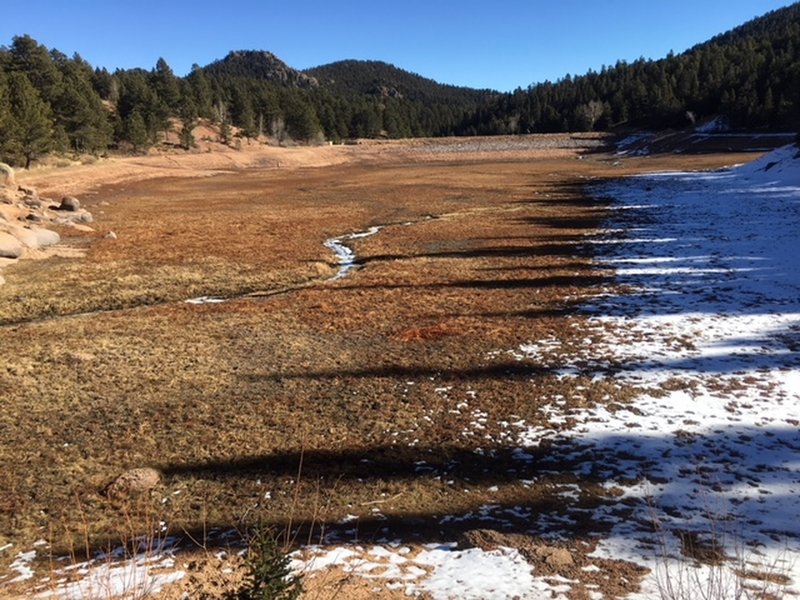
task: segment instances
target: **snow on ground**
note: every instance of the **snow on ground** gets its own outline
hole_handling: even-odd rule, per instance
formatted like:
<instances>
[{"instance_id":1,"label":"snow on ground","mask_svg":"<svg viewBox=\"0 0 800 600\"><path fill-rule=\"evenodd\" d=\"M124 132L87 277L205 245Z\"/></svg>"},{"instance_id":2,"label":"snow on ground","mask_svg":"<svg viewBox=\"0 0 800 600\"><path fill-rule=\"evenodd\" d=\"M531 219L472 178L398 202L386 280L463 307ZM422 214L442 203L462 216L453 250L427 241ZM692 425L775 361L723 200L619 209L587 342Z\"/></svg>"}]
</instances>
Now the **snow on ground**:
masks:
<instances>
[{"instance_id":1,"label":"snow on ground","mask_svg":"<svg viewBox=\"0 0 800 600\"><path fill-rule=\"evenodd\" d=\"M651 174L603 186L596 193L611 199L613 216L600 238L590 239L605 266L616 269L618 286L601 295L572 324L585 334L581 347L565 347L559 338L533 340L510 352L518 359L549 368L560 377L585 376L640 390L630 406L616 403L585 409L567 408L569 398L553 397L544 410L552 426L523 428L515 455L520 462L535 460L529 451L547 440L550 446L539 472L560 472L569 464L580 481L599 482L609 491L609 503L594 509L572 507L558 514L528 514L529 533L568 540L574 517L590 509L600 542L592 557L629 561L652 569L636 598L739 597L744 590L800 595L800 231L800 161L798 147L789 145L751 164L719 172ZM309 571L332 563L368 577L390 579L411 595L425 590L435 598L524 598L565 597L573 582L540 577L509 547L488 552L439 544L416 556L384 546L311 550L295 567ZM502 509L487 504L470 517L503 523ZM567 504L577 504L580 488L574 485L561 494ZM723 554L729 559L723 565L693 560L704 553L711 558ZM504 574L487 583L481 575L491 571ZM509 431L520 431L520 423L510 423ZM504 351L486 357L503 360Z\"/></svg>"},{"instance_id":2,"label":"snow on ground","mask_svg":"<svg viewBox=\"0 0 800 600\"><path fill-rule=\"evenodd\" d=\"M476 548L460 550L453 544L427 544L419 553L397 542L386 546L361 546L328 548L312 547L296 553L292 568L307 574L333 566L342 567L345 571L367 579L389 581L384 584L388 589L403 590L408 596L418 596L425 591L435 600L446 600L457 597L461 600L508 599L536 599L550 596L551 591L568 591L569 587L562 586L561 590L534 577L530 565L517 550L501 547L487 552Z\"/></svg>"},{"instance_id":3,"label":"snow on ground","mask_svg":"<svg viewBox=\"0 0 800 600\"><path fill-rule=\"evenodd\" d=\"M139 551L133 556L124 548L120 547L108 553L100 553L93 559L79 563L68 556L54 560L51 577L38 581L31 597L44 599L53 598L60 600L86 600L116 598L143 598L155 595L164 587L183 578L186 573L176 569L172 550L178 541L173 538L166 537L158 540L143 538L139 541ZM34 579L34 572L30 565L35 560L40 549L45 557L49 552L49 544L41 539L31 551L18 553L10 568L19 574L14 578L4 582L11 584Z\"/></svg>"},{"instance_id":4,"label":"snow on ground","mask_svg":"<svg viewBox=\"0 0 800 600\"><path fill-rule=\"evenodd\" d=\"M657 597L657 585L666 581L665 569L686 575L686 560L678 561L682 539L717 547L736 562L747 561L747 570L790 576L792 592L800 591L800 275L800 150L789 145L749 165L714 173L671 173L640 176L602 187L597 193L612 199L615 216L596 247L607 263L617 268L617 282L628 287L627 295L607 293L589 306L588 344L565 353L557 340L537 340L520 347L515 355L521 360L550 364L564 376L585 375L639 387L641 393L631 405L614 411L602 406L568 413L577 423L571 430L531 429L521 439L533 447L549 436L564 453L557 458L575 461L577 472L623 490L635 507L633 516L622 520L600 510L594 518L614 523L611 535L601 543L597 555L631 560L654 569L640 597ZM565 399L556 399L545 409L554 426L566 422ZM728 585L739 585L731 570L705 566L699 573L701 578L725 571ZM661 528L655 540L651 530L655 523ZM657 560L659 553L670 555L670 560Z\"/></svg>"},{"instance_id":5,"label":"snow on ground","mask_svg":"<svg viewBox=\"0 0 800 600\"><path fill-rule=\"evenodd\" d=\"M609 502L596 508L578 508L580 485L562 485L565 510L553 514L487 504L470 516L502 523L504 510L529 523L529 533L553 539L567 538L575 517L590 511L600 543L591 557L633 561L652 570L636 598L658 598L666 586L674 588L663 597L694 598L705 592L711 598L738 597L744 581L736 573L760 574L767 579L747 578L746 585L782 595L800 595L800 239L800 149L789 145L751 164L719 172L650 174L602 186L596 192L612 201L612 217L601 237L590 239L603 265L616 269L616 285L597 297L571 324L582 329L584 344L566 347L559 338L533 340L510 352L519 360L549 368L560 377L584 376L639 390L634 402L623 406L607 396L608 404L579 409L568 407L570 398L552 397L544 409L551 427L530 427L521 422L508 422L507 434L516 440L515 460L527 463L537 460L531 450L548 440L548 458L540 459L540 473L571 468L579 481L599 483L609 491ZM311 547L295 553L293 567L304 574L335 566L415 596L425 592L435 599L565 598L575 581L538 575L515 548L461 549L452 544L432 544L413 550L399 542L380 545ZM158 554L150 560L74 566L88 576L74 583L60 582L54 595L65 598L125 593L126 584L159 586L183 573L159 574L152 569L169 566L169 557ZM356 262L345 242L378 232L374 229L329 240L326 245L339 256L341 278ZM14 567L22 579L29 577L30 554L20 553ZM695 557L724 555L730 560L721 566L685 557L687 551ZM505 350L487 356L504 361ZM591 590L591 599L603 598L602 591ZM482 412L475 417L478 424L490 416ZM575 385L572 393L582 395L583 386Z\"/></svg>"}]
</instances>

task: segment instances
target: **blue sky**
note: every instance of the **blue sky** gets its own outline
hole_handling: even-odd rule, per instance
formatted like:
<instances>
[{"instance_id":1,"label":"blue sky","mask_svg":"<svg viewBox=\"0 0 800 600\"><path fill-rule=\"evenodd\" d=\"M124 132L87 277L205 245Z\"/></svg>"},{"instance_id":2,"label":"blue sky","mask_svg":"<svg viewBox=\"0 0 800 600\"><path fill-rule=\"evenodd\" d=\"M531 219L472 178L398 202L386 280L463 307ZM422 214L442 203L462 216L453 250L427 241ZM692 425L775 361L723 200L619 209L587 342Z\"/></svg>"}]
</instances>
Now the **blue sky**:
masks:
<instances>
[{"instance_id":1,"label":"blue sky","mask_svg":"<svg viewBox=\"0 0 800 600\"><path fill-rule=\"evenodd\" d=\"M784 0L482 0L396 0L284 1L270 0L122 1L110 0L5 1L0 22L0 45L10 45L13 36L28 33L42 44L71 55L76 51L93 65L109 68L152 67L162 56L179 76L187 73L194 62L204 66L233 50L250 49L270 50L291 66L301 69L350 58L382 60L440 82L505 91L610 65L619 59L660 58L671 50L677 53L766 12L792 3Z\"/></svg>"}]
</instances>

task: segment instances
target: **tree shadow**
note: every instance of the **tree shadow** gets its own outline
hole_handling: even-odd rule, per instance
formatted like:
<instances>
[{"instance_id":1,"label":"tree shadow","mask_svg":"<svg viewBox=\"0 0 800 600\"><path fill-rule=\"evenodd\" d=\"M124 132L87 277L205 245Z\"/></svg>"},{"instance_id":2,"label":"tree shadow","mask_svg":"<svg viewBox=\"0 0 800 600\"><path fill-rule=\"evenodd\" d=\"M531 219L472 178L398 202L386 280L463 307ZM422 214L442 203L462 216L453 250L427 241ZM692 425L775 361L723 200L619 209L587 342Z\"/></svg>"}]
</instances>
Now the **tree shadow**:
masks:
<instances>
[{"instance_id":1,"label":"tree shadow","mask_svg":"<svg viewBox=\"0 0 800 600\"><path fill-rule=\"evenodd\" d=\"M652 431L611 433L578 439L558 430L539 430L538 446L499 448L481 451L460 446L411 447L394 445L352 449L295 451L233 459L162 465L162 470L170 482L200 477L218 482L293 477L301 470L304 480L366 484L372 481L448 481L456 489L502 489L498 502L478 492L479 502L454 512L443 505L411 510L393 509L391 500L351 507L352 518L329 521L276 519L267 523L279 531L291 530L293 538L327 544L346 542L449 542L469 529L484 528L564 539L615 534L613 528L621 523L638 523L631 535L651 538L657 525L666 530L707 532L725 522L736 524L742 542L778 546L786 543L793 551L800 550L800 494L800 474L795 466L800 458L800 431L791 426L759 427L730 423L702 433ZM638 491L619 499L612 485L637 483ZM230 530L235 523L216 523L204 529Z\"/></svg>"}]
</instances>

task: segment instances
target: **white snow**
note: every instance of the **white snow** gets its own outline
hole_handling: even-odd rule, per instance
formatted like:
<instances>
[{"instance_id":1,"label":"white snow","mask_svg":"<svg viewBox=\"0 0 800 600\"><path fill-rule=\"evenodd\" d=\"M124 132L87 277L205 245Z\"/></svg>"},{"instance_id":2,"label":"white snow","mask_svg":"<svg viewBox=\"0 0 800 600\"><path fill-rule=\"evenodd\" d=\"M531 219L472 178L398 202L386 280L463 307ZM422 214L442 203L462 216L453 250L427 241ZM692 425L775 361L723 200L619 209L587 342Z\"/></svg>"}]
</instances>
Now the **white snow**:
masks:
<instances>
[{"instance_id":1,"label":"white snow","mask_svg":"<svg viewBox=\"0 0 800 600\"><path fill-rule=\"evenodd\" d=\"M30 568L30 564L36 557L36 550L32 550L27 552L21 552L16 555L15 560L10 564L10 569L17 572L17 576L10 580L9 583L14 583L24 581L30 579L34 576L34 571Z\"/></svg>"},{"instance_id":2,"label":"white snow","mask_svg":"<svg viewBox=\"0 0 800 600\"><path fill-rule=\"evenodd\" d=\"M162 588L183 578L184 572L176 569L171 549L177 541L172 538L164 538L154 542L149 539L135 556L129 556L127 550L119 548L107 554L100 554L94 559L79 563L72 563L65 567L53 571L52 577L46 580L46 590L37 594L37 598L56 598L60 600L88 600L114 598L143 598L158 594ZM36 558L36 550L25 553L24 562L29 563ZM33 577L32 570L27 577Z\"/></svg>"},{"instance_id":3,"label":"white snow","mask_svg":"<svg viewBox=\"0 0 800 600\"><path fill-rule=\"evenodd\" d=\"M502 419L516 440L515 459L526 464L535 460L530 451L547 438L553 467L571 463L579 482L558 488L565 506L578 504L581 477L600 482L609 493L609 503L592 509L574 507L575 515L589 512L598 526L596 557L630 560L652 569L635 599L657 598L666 582L690 588L713 577L726 589L718 597L732 597L742 584L735 570L759 571L788 576L791 582L778 595L800 594L800 161L798 147L789 145L751 164L713 173L674 173L643 175L601 187L597 194L615 199L611 220L600 238L590 240L603 266L616 269L619 287L606 289L573 320L585 338L579 347L569 346L557 338L532 340L511 351L515 358L549 368L560 377L584 376L622 388L632 386L638 391L632 404L575 409L564 396L553 396L543 410L551 427L534 427L514 417L474 411L472 426L480 428L490 418ZM414 551L398 542L377 546L343 545L305 548L293 554L292 568L305 574L335 566L414 596L426 593L435 599L567 598L572 581L538 576L516 549L459 549L453 544L433 544ZM153 557L76 565L85 578L42 595L63 598L107 597L157 588L184 575L170 570L171 557L160 552ZM575 523L570 511L551 512L486 504L469 514L442 516L441 525L462 519L493 519L504 512L528 521L532 531L557 537ZM731 560L723 566L699 566L680 556L680 531L717 542ZM344 242L378 233L376 227L326 241L339 258L340 269L334 279L344 278L355 262L354 252ZM20 553L12 566L21 578L29 577L32 553ZM630 514L621 513L611 496L620 492ZM505 361L509 351L490 352L485 360ZM584 400L585 387L575 385L573 393ZM452 389L437 388L435 393L447 396ZM600 591L590 591L591 598L602 598Z\"/></svg>"},{"instance_id":4,"label":"white snow","mask_svg":"<svg viewBox=\"0 0 800 600\"><path fill-rule=\"evenodd\" d=\"M294 554L293 569L299 572L308 573L334 566L366 578L385 580L389 589L401 589L411 597L426 592L435 600L481 600L486 599L499 600L552 598L565 597L551 594L556 591L554 586L534 576L531 566L517 550L503 547L487 551L475 548L459 550L452 544L429 544L413 556L406 546L337 547L330 549L309 547Z\"/></svg>"},{"instance_id":5,"label":"white snow","mask_svg":"<svg viewBox=\"0 0 800 600\"><path fill-rule=\"evenodd\" d=\"M196 305L211 304L216 304L225 302L225 300L221 298L210 296L201 296L189 299L188 299L183 302Z\"/></svg>"},{"instance_id":6,"label":"white snow","mask_svg":"<svg viewBox=\"0 0 800 600\"><path fill-rule=\"evenodd\" d=\"M138 558L120 562L110 562L105 564L95 565L88 563L79 566L78 572L83 576L79 580L59 584L55 590L42 593L38 598L57 598L61 600L81 600L123 597L143 598L155 595L165 586L180 580L185 573L174 569L174 561L161 558L156 564L150 559ZM162 573L153 573L154 568L164 569Z\"/></svg>"},{"instance_id":7,"label":"white snow","mask_svg":"<svg viewBox=\"0 0 800 600\"><path fill-rule=\"evenodd\" d=\"M566 353L557 340L537 340L519 347L515 356L567 372L639 387L640 393L630 407L617 411L601 406L568 412L577 424L567 432L554 427L566 423L565 399L554 399L545 410L554 428L531 428L520 439L531 447L550 437L563 452L558 458L576 461L576 472L624 490L624 497L638 501L632 516L623 520L600 508L594 518L616 524L600 545L597 555L637 562L654 569L637 598L653 598L667 579L721 577L732 590L741 584L732 569L740 566L790 576L789 592L800 593L800 254L800 150L788 145L748 165L714 173L673 173L641 176L603 187L598 193L634 210L618 210L604 237L618 243L597 246L608 264L617 266L618 281L632 291L624 295L604 294L586 309L591 316L586 324L591 342ZM678 532L690 531L720 544L732 562L724 567L694 567L679 558ZM657 523L661 532L655 539L650 527Z\"/></svg>"},{"instance_id":8,"label":"white snow","mask_svg":"<svg viewBox=\"0 0 800 600\"><path fill-rule=\"evenodd\" d=\"M713 133L723 133L730 130L730 125L727 118L719 116L695 127L695 132L708 134Z\"/></svg>"}]
</instances>

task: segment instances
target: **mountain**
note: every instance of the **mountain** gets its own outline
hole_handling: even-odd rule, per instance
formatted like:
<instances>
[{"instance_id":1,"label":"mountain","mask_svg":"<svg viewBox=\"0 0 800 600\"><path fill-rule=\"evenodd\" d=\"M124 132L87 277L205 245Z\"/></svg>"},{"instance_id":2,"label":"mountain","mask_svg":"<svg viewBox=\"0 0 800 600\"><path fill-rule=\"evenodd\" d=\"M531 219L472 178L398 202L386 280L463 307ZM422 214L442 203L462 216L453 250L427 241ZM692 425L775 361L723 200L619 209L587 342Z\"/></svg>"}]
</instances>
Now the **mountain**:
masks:
<instances>
[{"instance_id":1,"label":"mountain","mask_svg":"<svg viewBox=\"0 0 800 600\"><path fill-rule=\"evenodd\" d=\"M289 86L306 89L315 87L319 84L314 78L289 66L270 51L232 51L224 58L202 68L207 75L217 77L232 77L264 81L280 85Z\"/></svg>"},{"instance_id":2,"label":"mountain","mask_svg":"<svg viewBox=\"0 0 800 600\"><path fill-rule=\"evenodd\" d=\"M28 35L15 36L8 47L0 45L0 160L25 166L50 151L102 154L109 148L138 152L162 141L177 117L181 122L181 144L188 149L194 144L191 132L199 117L219 123L222 143L238 143L232 136L306 141L357 138L508 134L568 131L686 128L701 126L717 116L736 129L800 131L800 3L795 3L717 36L682 53L657 60L618 61L614 66L553 82L544 82L506 94L442 84L383 62L346 60L300 72L267 51L236 51L204 67L195 67L187 77L177 77L162 57L151 70L139 68L111 72L93 68L77 54L71 58L56 50L46 48Z\"/></svg>"},{"instance_id":3,"label":"mountain","mask_svg":"<svg viewBox=\"0 0 800 600\"><path fill-rule=\"evenodd\" d=\"M343 60L303 71L318 81L320 85L337 94L348 97L352 97L364 95L384 98L389 97L414 101L453 102L460 104L473 104L483 102L487 97L497 96L498 92L490 90L480 90L443 84L399 68L393 65L378 61Z\"/></svg>"}]
</instances>

